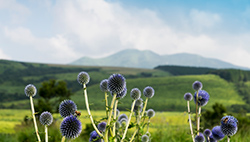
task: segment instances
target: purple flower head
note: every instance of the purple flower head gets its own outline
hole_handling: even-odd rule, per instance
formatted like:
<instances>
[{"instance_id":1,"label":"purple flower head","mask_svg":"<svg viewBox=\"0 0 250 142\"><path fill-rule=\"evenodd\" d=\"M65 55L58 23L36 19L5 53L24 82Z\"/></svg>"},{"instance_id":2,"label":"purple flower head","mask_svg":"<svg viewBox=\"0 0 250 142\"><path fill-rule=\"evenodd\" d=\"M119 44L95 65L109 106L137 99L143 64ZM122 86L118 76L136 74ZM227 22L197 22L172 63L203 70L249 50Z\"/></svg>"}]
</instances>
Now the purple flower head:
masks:
<instances>
[{"instance_id":1,"label":"purple flower head","mask_svg":"<svg viewBox=\"0 0 250 142\"><path fill-rule=\"evenodd\" d=\"M41 114L39 119L41 124L43 125L47 125L48 126L52 124L53 120L52 114L50 112L46 111Z\"/></svg>"},{"instance_id":2,"label":"purple flower head","mask_svg":"<svg viewBox=\"0 0 250 142\"><path fill-rule=\"evenodd\" d=\"M148 109L146 113L149 118L156 116L155 115L155 111L152 109Z\"/></svg>"},{"instance_id":3,"label":"purple flower head","mask_svg":"<svg viewBox=\"0 0 250 142\"><path fill-rule=\"evenodd\" d=\"M102 142L102 138L101 140L100 137L95 130L91 132L90 135L89 142Z\"/></svg>"},{"instance_id":4,"label":"purple flower head","mask_svg":"<svg viewBox=\"0 0 250 142\"><path fill-rule=\"evenodd\" d=\"M114 74L110 76L108 80L108 88L110 92L115 93L117 94L122 92L126 86L126 82L124 77L120 74Z\"/></svg>"},{"instance_id":5,"label":"purple flower head","mask_svg":"<svg viewBox=\"0 0 250 142\"><path fill-rule=\"evenodd\" d=\"M220 126L215 126L212 130L212 135L214 139L218 140L218 141L223 139L223 138L226 136L222 133L221 128Z\"/></svg>"},{"instance_id":6,"label":"purple flower head","mask_svg":"<svg viewBox=\"0 0 250 142\"><path fill-rule=\"evenodd\" d=\"M195 138L195 142L205 142L205 139L203 134L201 133L198 134L200 135L196 135Z\"/></svg>"},{"instance_id":7,"label":"purple flower head","mask_svg":"<svg viewBox=\"0 0 250 142\"><path fill-rule=\"evenodd\" d=\"M106 122L102 122L98 124L98 130L102 132L105 132L106 126Z\"/></svg>"},{"instance_id":8,"label":"purple flower head","mask_svg":"<svg viewBox=\"0 0 250 142\"><path fill-rule=\"evenodd\" d=\"M192 94L190 93L185 93L184 95L184 99L187 101L191 101L193 98Z\"/></svg>"},{"instance_id":9,"label":"purple flower head","mask_svg":"<svg viewBox=\"0 0 250 142\"><path fill-rule=\"evenodd\" d=\"M214 135L211 135L209 136L210 142L217 142L217 140L212 136Z\"/></svg>"},{"instance_id":10,"label":"purple flower head","mask_svg":"<svg viewBox=\"0 0 250 142\"><path fill-rule=\"evenodd\" d=\"M118 121L119 121L124 118L127 119L128 119L128 116L126 114L122 114L118 117Z\"/></svg>"},{"instance_id":11,"label":"purple flower head","mask_svg":"<svg viewBox=\"0 0 250 142\"><path fill-rule=\"evenodd\" d=\"M192 85L193 89L196 91L201 90L203 86L201 82L199 81L195 81Z\"/></svg>"},{"instance_id":12,"label":"purple flower head","mask_svg":"<svg viewBox=\"0 0 250 142\"><path fill-rule=\"evenodd\" d=\"M119 93L116 94L116 98L119 99L121 99L125 97L127 93L127 88L125 87L123 91ZM113 92L111 92L112 97L113 96Z\"/></svg>"},{"instance_id":13,"label":"purple flower head","mask_svg":"<svg viewBox=\"0 0 250 142\"><path fill-rule=\"evenodd\" d=\"M212 130L206 129L205 128L204 132L203 132L206 137L208 137L212 134L211 131Z\"/></svg>"},{"instance_id":14,"label":"purple flower head","mask_svg":"<svg viewBox=\"0 0 250 142\"><path fill-rule=\"evenodd\" d=\"M238 127L237 128L238 122L238 121L235 117L231 116L224 116L221 120L221 130L224 135L230 136L234 135L237 131Z\"/></svg>"},{"instance_id":15,"label":"purple flower head","mask_svg":"<svg viewBox=\"0 0 250 142\"><path fill-rule=\"evenodd\" d=\"M90 77L88 73L83 71L79 73L77 77L77 82L78 80L79 84L88 84L90 79Z\"/></svg>"},{"instance_id":16,"label":"purple flower head","mask_svg":"<svg viewBox=\"0 0 250 142\"><path fill-rule=\"evenodd\" d=\"M153 97L155 92L153 88L150 86L146 86L148 87L145 87L143 91L143 95L148 98L152 98Z\"/></svg>"},{"instance_id":17,"label":"purple flower head","mask_svg":"<svg viewBox=\"0 0 250 142\"><path fill-rule=\"evenodd\" d=\"M101 91L106 92L110 91L108 89L108 79L105 79L100 82L100 87Z\"/></svg>"},{"instance_id":18,"label":"purple flower head","mask_svg":"<svg viewBox=\"0 0 250 142\"><path fill-rule=\"evenodd\" d=\"M72 116L68 116L64 118L61 124L60 129L60 130L62 134L62 136L65 136L67 138L75 138L79 136L81 132L82 128L81 123L77 118L76 116L70 115Z\"/></svg>"},{"instance_id":19,"label":"purple flower head","mask_svg":"<svg viewBox=\"0 0 250 142\"><path fill-rule=\"evenodd\" d=\"M198 94L198 105L201 106L205 106L208 102L210 97L208 93L204 90L200 90ZM194 97L194 101L196 104L196 96L197 92L195 92Z\"/></svg>"},{"instance_id":20,"label":"purple flower head","mask_svg":"<svg viewBox=\"0 0 250 142\"><path fill-rule=\"evenodd\" d=\"M139 99L141 96L141 91L137 88L133 88L130 93L131 98L134 100Z\"/></svg>"},{"instance_id":21,"label":"purple flower head","mask_svg":"<svg viewBox=\"0 0 250 142\"><path fill-rule=\"evenodd\" d=\"M32 84L30 84L26 86L24 90L25 93L27 97L34 97L36 95L37 91L36 87Z\"/></svg>"},{"instance_id":22,"label":"purple flower head","mask_svg":"<svg viewBox=\"0 0 250 142\"><path fill-rule=\"evenodd\" d=\"M145 135L142 136L141 139L142 142L149 142L149 136L145 134Z\"/></svg>"},{"instance_id":23,"label":"purple flower head","mask_svg":"<svg viewBox=\"0 0 250 142\"><path fill-rule=\"evenodd\" d=\"M135 106L139 106L143 105L143 99L141 98L137 99L135 102Z\"/></svg>"},{"instance_id":24,"label":"purple flower head","mask_svg":"<svg viewBox=\"0 0 250 142\"><path fill-rule=\"evenodd\" d=\"M77 109L77 107L75 103L71 100L65 100L63 101L62 101L59 107L59 112L62 117L66 117L71 115L75 115L74 114Z\"/></svg>"}]
</instances>

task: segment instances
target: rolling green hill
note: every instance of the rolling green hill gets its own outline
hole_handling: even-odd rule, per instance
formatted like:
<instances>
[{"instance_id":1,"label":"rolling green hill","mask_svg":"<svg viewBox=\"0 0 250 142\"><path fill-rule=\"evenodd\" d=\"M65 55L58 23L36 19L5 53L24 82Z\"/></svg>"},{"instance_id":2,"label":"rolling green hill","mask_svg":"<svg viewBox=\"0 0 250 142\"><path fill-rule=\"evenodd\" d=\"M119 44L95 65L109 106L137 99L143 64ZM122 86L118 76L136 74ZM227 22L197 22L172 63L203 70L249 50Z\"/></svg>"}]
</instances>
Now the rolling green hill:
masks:
<instances>
[{"instance_id":1,"label":"rolling green hill","mask_svg":"<svg viewBox=\"0 0 250 142\"><path fill-rule=\"evenodd\" d=\"M29 108L29 100L24 93L24 89L27 84L34 84L39 89L43 81L47 81L50 79L63 80L67 82L67 85L73 92L72 100L75 101L79 109L84 109L85 107L83 93L81 87L76 80L78 73L82 71L88 72L91 78L90 82L87 86L89 101L92 105L89 107L95 110L104 109L104 95L99 88L99 84L102 80L107 78L114 73L120 73L124 75L127 82L128 92L126 97L121 100L118 108L122 110L130 109L132 100L129 95L130 90L133 88L138 88L142 91L147 86L152 86L155 90L155 96L149 100L148 107L146 108L152 108L158 111L186 111L186 103L183 98L183 95L187 92L191 92L193 95L192 83L197 80L201 81L203 83L204 89L211 95L210 102L203 108L208 109L216 102L222 103L224 106L229 107L236 104L246 104L238 93L235 87L234 83L225 80L216 75L209 74L199 75L193 75L171 76L171 74L167 72L155 69L119 68L121 67L96 67L84 66L62 65L40 64L8 61L4 60L0 60L0 103L0 107L19 108ZM194 103L191 103L191 107L194 108ZM38 98L38 94L34 99ZM142 99L146 99L143 95Z\"/></svg>"}]
</instances>

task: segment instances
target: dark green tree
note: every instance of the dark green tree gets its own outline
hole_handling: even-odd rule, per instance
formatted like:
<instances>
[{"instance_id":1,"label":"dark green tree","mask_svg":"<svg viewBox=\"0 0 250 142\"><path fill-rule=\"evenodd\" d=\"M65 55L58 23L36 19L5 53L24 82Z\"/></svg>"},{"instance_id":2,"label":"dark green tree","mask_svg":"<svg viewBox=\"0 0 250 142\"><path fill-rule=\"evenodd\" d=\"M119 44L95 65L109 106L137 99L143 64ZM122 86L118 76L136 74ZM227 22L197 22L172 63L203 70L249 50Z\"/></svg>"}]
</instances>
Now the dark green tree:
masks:
<instances>
[{"instance_id":1,"label":"dark green tree","mask_svg":"<svg viewBox=\"0 0 250 142\"><path fill-rule=\"evenodd\" d=\"M38 112L38 113L42 113L44 111L54 112L58 112L58 109L60 102L66 99L70 99L70 97L72 94L71 90L67 88L67 85L65 81L57 81L53 79L51 79L51 80L43 82L41 87L39 88L38 93L38 94L40 97L38 100L37 106L36 104L35 107Z\"/></svg>"}]
</instances>

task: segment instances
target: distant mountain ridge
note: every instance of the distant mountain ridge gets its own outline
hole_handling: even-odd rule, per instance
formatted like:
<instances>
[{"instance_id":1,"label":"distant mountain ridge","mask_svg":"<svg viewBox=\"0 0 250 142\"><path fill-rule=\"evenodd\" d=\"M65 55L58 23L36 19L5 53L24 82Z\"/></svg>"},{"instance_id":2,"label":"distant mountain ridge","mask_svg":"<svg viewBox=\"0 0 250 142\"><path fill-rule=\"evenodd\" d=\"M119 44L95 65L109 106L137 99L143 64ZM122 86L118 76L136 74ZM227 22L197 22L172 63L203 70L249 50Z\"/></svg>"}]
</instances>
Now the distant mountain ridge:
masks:
<instances>
[{"instance_id":1,"label":"distant mountain ridge","mask_svg":"<svg viewBox=\"0 0 250 142\"><path fill-rule=\"evenodd\" d=\"M186 53L181 53L169 55L160 55L153 52L149 50L145 50L141 51L136 49L126 49L106 57L96 59L88 57L83 57L77 60L70 63L70 64L75 65L99 66L111 66L124 67L145 68L153 68L160 65L170 65L183 66L202 67L206 67L219 69L226 68L238 69L249 70L249 68L237 66L230 63L226 62L216 59L210 58L206 58L198 55Z\"/></svg>"}]
</instances>

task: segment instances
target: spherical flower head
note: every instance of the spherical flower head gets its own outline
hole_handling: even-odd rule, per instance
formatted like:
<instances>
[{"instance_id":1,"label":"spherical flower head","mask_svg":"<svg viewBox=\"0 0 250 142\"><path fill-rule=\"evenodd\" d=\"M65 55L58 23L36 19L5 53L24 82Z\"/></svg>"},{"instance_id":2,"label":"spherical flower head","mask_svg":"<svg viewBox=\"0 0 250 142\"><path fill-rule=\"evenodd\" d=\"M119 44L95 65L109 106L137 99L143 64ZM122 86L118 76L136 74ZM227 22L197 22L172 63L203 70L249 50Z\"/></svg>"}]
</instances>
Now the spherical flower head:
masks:
<instances>
[{"instance_id":1,"label":"spherical flower head","mask_svg":"<svg viewBox=\"0 0 250 142\"><path fill-rule=\"evenodd\" d=\"M41 114L39 119L41 124L43 125L47 125L47 126L51 125L53 121L53 117L51 113L47 111L46 111Z\"/></svg>"},{"instance_id":2,"label":"spherical flower head","mask_svg":"<svg viewBox=\"0 0 250 142\"><path fill-rule=\"evenodd\" d=\"M215 126L212 130L212 135L214 139L219 141L220 140L221 140L226 136L222 133L221 128L220 126Z\"/></svg>"},{"instance_id":3,"label":"spherical flower head","mask_svg":"<svg viewBox=\"0 0 250 142\"><path fill-rule=\"evenodd\" d=\"M131 98L134 100L136 100L140 98L141 96L141 91L137 88L133 88L130 93Z\"/></svg>"},{"instance_id":4,"label":"spherical flower head","mask_svg":"<svg viewBox=\"0 0 250 142\"><path fill-rule=\"evenodd\" d=\"M149 142L149 136L148 135L144 135L141 137L141 141L144 142Z\"/></svg>"},{"instance_id":5,"label":"spherical flower head","mask_svg":"<svg viewBox=\"0 0 250 142\"><path fill-rule=\"evenodd\" d=\"M127 125L128 119L124 118L123 118L119 121L122 127L125 127Z\"/></svg>"},{"instance_id":6,"label":"spherical flower head","mask_svg":"<svg viewBox=\"0 0 250 142\"><path fill-rule=\"evenodd\" d=\"M121 123L118 121L115 122L116 129L119 129L121 127Z\"/></svg>"},{"instance_id":7,"label":"spherical flower head","mask_svg":"<svg viewBox=\"0 0 250 142\"><path fill-rule=\"evenodd\" d=\"M62 117L66 117L71 115L75 115L74 114L77 109L77 107L75 103L71 100L65 100L63 101L62 101L59 107L59 112Z\"/></svg>"},{"instance_id":8,"label":"spherical flower head","mask_svg":"<svg viewBox=\"0 0 250 142\"><path fill-rule=\"evenodd\" d=\"M203 134L201 133L199 133L199 134L195 136L195 142L205 142L205 139Z\"/></svg>"},{"instance_id":9,"label":"spherical flower head","mask_svg":"<svg viewBox=\"0 0 250 142\"><path fill-rule=\"evenodd\" d=\"M127 88L125 87L123 91L119 93L116 94L116 97L117 99L121 99L125 97L127 93ZM111 93L112 97L114 95L112 91Z\"/></svg>"},{"instance_id":10,"label":"spherical flower head","mask_svg":"<svg viewBox=\"0 0 250 142\"><path fill-rule=\"evenodd\" d=\"M137 99L135 102L135 106L139 106L143 105L143 99L141 98Z\"/></svg>"},{"instance_id":11,"label":"spherical flower head","mask_svg":"<svg viewBox=\"0 0 250 142\"><path fill-rule=\"evenodd\" d=\"M30 84L26 86L24 90L24 91L26 95L26 96L30 97L34 97L36 95L37 91L36 87L32 84Z\"/></svg>"},{"instance_id":12,"label":"spherical flower head","mask_svg":"<svg viewBox=\"0 0 250 142\"><path fill-rule=\"evenodd\" d=\"M118 121L119 121L124 118L127 119L128 119L128 116L125 114L121 114L120 116L119 114Z\"/></svg>"},{"instance_id":13,"label":"spherical flower head","mask_svg":"<svg viewBox=\"0 0 250 142\"><path fill-rule=\"evenodd\" d=\"M148 117L151 118L155 116L155 111L152 109L148 109L147 112L146 112Z\"/></svg>"},{"instance_id":14,"label":"spherical flower head","mask_svg":"<svg viewBox=\"0 0 250 142\"><path fill-rule=\"evenodd\" d=\"M76 116L70 115L72 116L68 116L64 118L61 124L60 129L62 136L65 136L67 138L75 138L79 136L82 130L81 122L78 120Z\"/></svg>"},{"instance_id":15,"label":"spherical flower head","mask_svg":"<svg viewBox=\"0 0 250 142\"><path fill-rule=\"evenodd\" d=\"M221 120L221 130L224 135L230 136L234 135L237 131L238 127L237 128L238 122L238 121L235 117L231 116L224 116Z\"/></svg>"},{"instance_id":16,"label":"spherical flower head","mask_svg":"<svg viewBox=\"0 0 250 142\"><path fill-rule=\"evenodd\" d=\"M217 142L217 140L212 136L214 135L211 135L209 136L210 142Z\"/></svg>"},{"instance_id":17,"label":"spherical flower head","mask_svg":"<svg viewBox=\"0 0 250 142\"><path fill-rule=\"evenodd\" d=\"M98 130L102 132L105 132L106 126L106 122L102 122L98 124Z\"/></svg>"},{"instance_id":18,"label":"spherical flower head","mask_svg":"<svg viewBox=\"0 0 250 142\"><path fill-rule=\"evenodd\" d=\"M206 137L208 137L212 134L211 131L212 130L206 129L205 128L204 132L203 132Z\"/></svg>"},{"instance_id":19,"label":"spherical flower head","mask_svg":"<svg viewBox=\"0 0 250 142\"><path fill-rule=\"evenodd\" d=\"M77 77L77 82L78 80L79 84L88 84L90 79L90 77L88 73L83 71L79 73Z\"/></svg>"},{"instance_id":20,"label":"spherical flower head","mask_svg":"<svg viewBox=\"0 0 250 142\"><path fill-rule=\"evenodd\" d=\"M153 88L149 86L145 87L143 91L143 95L148 98L152 98L153 97L155 92Z\"/></svg>"},{"instance_id":21,"label":"spherical flower head","mask_svg":"<svg viewBox=\"0 0 250 142\"><path fill-rule=\"evenodd\" d=\"M100 137L96 131L95 130L91 132L90 135L89 142L102 142L102 140L98 137Z\"/></svg>"},{"instance_id":22,"label":"spherical flower head","mask_svg":"<svg viewBox=\"0 0 250 142\"><path fill-rule=\"evenodd\" d=\"M196 91L201 90L203 86L201 82L199 81L195 81L192 85L193 89Z\"/></svg>"},{"instance_id":23,"label":"spherical flower head","mask_svg":"<svg viewBox=\"0 0 250 142\"><path fill-rule=\"evenodd\" d=\"M204 90L199 90L201 91L197 91L199 92L198 95L198 105L201 106L205 106L208 102L210 97L208 93ZM195 92L194 97L194 101L196 104L196 96L197 92Z\"/></svg>"},{"instance_id":24,"label":"spherical flower head","mask_svg":"<svg viewBox=\"0 0 250 142\"><path fill-rule=\"evenodd\" d=\"M193 98L192 94L190 93L185 93L184 95L184 99L187 101L191 101Z\"/></svg>"},{"instance_id":25,"label":"spherical flower head","mask_svg":"<svg viewBox=\"0 0 250 142\"><path fill-rule=\"evenodd\" d=\"M101 91L106 92L110 91L108 89L108 79L105 79L100 82L100 87Z\"/></svg>"},{"instance_id":26,"label":"spherical flower head","mask_svg":"<svg viewBox=\"0 0 250 142\"><path fill-rule=\"evenodd\" d=\"M108 80L108 90L113 93L121 93L124 89L126 86L126 82L124 77L120 74L114 74L110 76Z\"/></svg>"}]
</instances>

